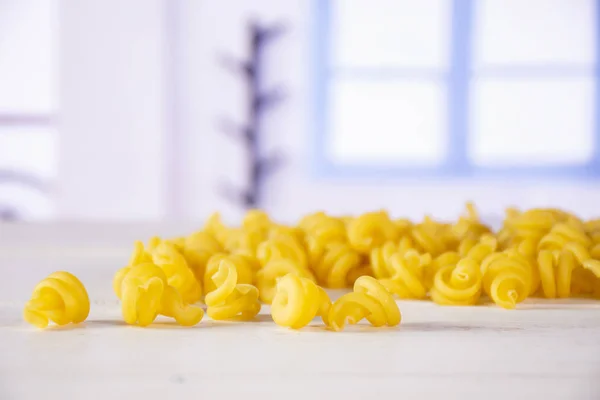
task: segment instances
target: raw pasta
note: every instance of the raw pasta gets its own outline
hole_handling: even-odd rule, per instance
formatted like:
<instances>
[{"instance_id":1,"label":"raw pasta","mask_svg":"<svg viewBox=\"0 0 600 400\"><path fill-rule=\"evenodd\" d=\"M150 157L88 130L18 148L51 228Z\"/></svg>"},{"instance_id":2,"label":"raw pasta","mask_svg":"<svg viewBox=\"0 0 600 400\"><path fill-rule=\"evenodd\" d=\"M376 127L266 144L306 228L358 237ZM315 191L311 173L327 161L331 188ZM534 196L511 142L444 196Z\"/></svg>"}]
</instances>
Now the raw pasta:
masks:
<instances>
[{"instance_id":1,"label":"raw pasta","mask_svg":"<svg viewBox=\"0 0 600 400\"><path fill-rule=\"evenodd\" d=\"M24 310L24 319L29 323L39 328L46 328L51 321L58 325L65 325L71 323L75 324L83 322L88 316L90 309L90 301L86 290L83 284L73 274L63 271L59 271L51 274L35 286L32 297L26 304Z\"/></svg>"},{"instance_id":2,"label":"raw pasta","mask_svg":"<svg viewBox=\"0 0 600 400\"><path fill-rule=\"evenodd\" d=\"M207 312L208 316L215 320L230 319L238 317L243 320L249 320L253 318L257 315L261 308L258 298L259 294L257 288L251 284L243 283L238 283L238 274L236 266L229 258L225 257L218 260L218 270L211 276L215 286L215 289L206 294L205 302L207 306Z\"/></svg>"},{"instance_id":3,"label":"raw pasta","mask_svg":"<svg viewBox=\"0 0 600 400\"><path fill-rule=\"evenodd\" d=\"M326 292L309 279L300 277L295 274L291 273L279 279L276 286L276 292L271 307L271 314L274 321L278 325L295 329L299 329L305 326L317 316L320 316L325 324L327 324L331 302Z\"/></svg>"},{"instance_id":4,"label":"raw pasta","mask_svg":"<svg viewBox=\"0 0 600 400\"><path fill-rule=\"evenodd\" d=\"M123 317L126 323L143 327L151 324L159 314L174 318L178 324L185 326L191 326L199 323L204 314L201 308L186 303L177 289L170 285L164 270L152 263L145 263L123 268L116 276L113 285L117 290L120 297Z\"/></svg>"},{"instance_id":5,"label":"raw pasta","mask_svg":"<svg viewBox=\"0 0 600 400\"><path fill-rule=\"evenodd\" d=\"M327 324L333 331L340 331L344 329L345 323L356 324L365 317L374 327L388 326L392 327L401 323L401 314L399 309L391 294L375 278L367 276L362 276L355 281L353 292L345 294L335 301L331 307L327 320Z\"/></svg>"}]
</instances>

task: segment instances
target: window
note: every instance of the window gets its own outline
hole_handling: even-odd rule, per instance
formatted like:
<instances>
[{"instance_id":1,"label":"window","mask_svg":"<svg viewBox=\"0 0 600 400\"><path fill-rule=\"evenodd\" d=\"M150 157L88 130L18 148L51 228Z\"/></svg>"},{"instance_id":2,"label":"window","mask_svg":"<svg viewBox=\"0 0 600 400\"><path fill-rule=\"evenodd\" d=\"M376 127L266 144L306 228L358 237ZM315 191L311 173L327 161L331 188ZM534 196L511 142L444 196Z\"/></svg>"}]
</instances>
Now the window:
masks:
<instances>
[{"instance_id":1,"label":"window","mask_svg":"<svg viewBox=\"0 0 600 400\"><path fill-rule=\"evenodd\" d=\"M381 173L440 176L470 176L483 174L592 176L600 174L600 129L597 110L599 93L597 53L599 32L597 0L420 0L319 0L316 45L316 163L321 174L376 174Z\"/></svg>"},{"instance_id":2,"label":"window","mask_svg":"<svg viewBox=\"0 0 600 400\"><path fill-rule=\"evenodd\" d=\"M24 218L49 218L53 213L50 191L51 185L56 176L57 133L55 123L58 106L57 81L57 9L56 0L22 0L18 1L0 0L0 219L13 217Z\"/></svg>"}]
</instances>

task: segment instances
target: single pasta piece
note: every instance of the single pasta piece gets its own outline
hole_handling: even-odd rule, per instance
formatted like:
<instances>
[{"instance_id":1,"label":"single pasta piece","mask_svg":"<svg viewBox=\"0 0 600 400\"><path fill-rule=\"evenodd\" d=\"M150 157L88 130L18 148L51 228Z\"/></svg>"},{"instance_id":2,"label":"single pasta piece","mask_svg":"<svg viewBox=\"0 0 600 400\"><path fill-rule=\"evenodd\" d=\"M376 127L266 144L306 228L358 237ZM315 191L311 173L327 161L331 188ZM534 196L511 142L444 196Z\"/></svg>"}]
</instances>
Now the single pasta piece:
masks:
<instances>
[{"instance_id":1,"label":"single pasta piece","mask_svg":"<svg viewBox=\"0 0 600 400\"><path fill-rule=\"evenodd\" d=\"M394 273L393 269L391 269L391 264L390 260L391 256L399 252L398 246L395 242L391 241L386 241L383 245L372 250L370 254L370 263L373 270L374 276L378 279L383 279L391 277Z\"/></svg>"},{"instance_id":2,"label":"single pasta piece","mask_svg":"<svg viewBox=\"0 0 600 400\"><path fill-rule=\"evenodd\" d=\"M220 213L215 212L208 218L206 222L204 227L204 231L208 233L218 241L223 248L230 233L231 229L226 226L222 221Z\"/></svg>"},{"instance_id":3,"label":"single pasta piece","mask_svg":"<svg viewBox=\"0 0 600 400\"><path fill-rule=\"evenodd\" d=\"M150 253L145 249L143 242L139 241L134 241L134 250L131 256L127 265L119 270L117 272L113 280L113 290L119 299L121 299L121 283L124 276L131 267L136 265L148 263L152 263L152 257Z\"/></svg>"},{"instance_id":4,"label":"single pasta piece","mask_svg":"<svg viewBox=\"0 0 600 400\"><path fill-rule=\"evenodd\" d=\"M238 283L238 275L236 265L228 258L226 257L219 260L219 265L217 270L212 277L215 285L215 289L207 294L205 298L208 316L214 320L220 320L238 318L245 320L251 320L259 313L261 306L258 300L259 294L257 288L250 284L246 284Z\"/></svg>"},{"instance_id":5,"label":"single pasta piece","mask_svg":"<svg viewBox=\"0 0 600 400\"><path fill-rule=\"evenodd\" d=\"M481 223L477 210L472 202L466 202L466 214L458 218L460 219L450 228L453 235L458 242L461 242L463 249L469 243L475 243L481 235L490 232L490 228L484 224ZM464 254L459 248L459 252L464 255ZM466 251L468 251L467 247Z\"/></svg>"},{"instance_id":6,"label":"single pasta piece","mask_svg":"<svg viewBox=\"0 0 600 400\"><path fill-rule=\"evenodd\" d=\"M353 277L353 272L361 268L361 257L349 244L343 243L336 243L327 247L322 257L313 267L318 282L329 288L344 288L349 286Z\"/></svg>"},{"instance_id":7,"label":"single pasta piece","mask_svg":"<svg viewBox=\"0 0 600 400\"><path fill-rule=\"evenodd\" d=\"M126 323L144 327L150 325L159 314L174 318L178 324L185 326L197 325L205 314L201 308L185 303L177 289L168 284L167 276L161 268L151 263L144 263L125 269L124 274L118 274L115 278L115 285L121 286L119 290L121 301L122 314Z\"/></svg>"},{"instance_id":8,"label":"single pasta piece","mask_svg":"<svg viewBox=\"0 0 600 400\"><path fill-rule=\"evenodd\" d=\"M256 257L258 247L265 239L265 233L258 229L246 230L239 228L230 230L224 242L223 248L228 252L245 255L252 258Z\"/></svg>"},{"instance_id":9,"label":"single pasta piece","mask_svg":"<svg viewBox=\"0 0 600 400\"><path fill-rule=\"evenodd\" d=\"M558 255L559 251L544 250L540 250L537 259L541 282L541 285L544 296L549 299L556 298L557 294L556 275L557 275L555 271L558 265L558 257L554 254Z\"/></svg>"},{"instance_id":10,"label":"single pasta piece","mask_svg":"<svg viewBox=\"0 0 600 400\"><path fill-rule=\"evenodd\" d=\"M587 249L583 243L577 242L571 242L565 245L563 249L572 253L575 257L577 261L583 268L592 272L595 277L600 278L600 261L593 259L592 255Z\"/></svg>"},{"instance_id":11,"label":"single pasta piece","mask_svg":"<svg viewBox=\"0 0 600 400\"><path fill-rule=\"evenodd\" d=\"M207 232L203 231L198 231L186 237L184 243L182 255L183 254L189 267L194 273L198 281L203 281L204 273L208 260L214 255L222 251L222 248L218 241L211 235Z\"/></svg>"},{"instance_id":12,"label":"single pasta piece","mask_svg":"<svg viewBox=\"0 0 600 400\"><path fill-rule=\"evenodd\" d=\"M563 246L561 250L540 250L537 261L542 282L542 289L543 293L546 298L553 298L557 297L564 298L574 295L595 294L595 282L600 276L600 261L593 259L586 247L581 241L572 241Z\"/></svg>"},{"instance_id":13,"label":"single pasta piece","mask_svg":"<svg viewBox=\"0 0 600 400\"><path fill-rule=\"evenodd\" d=\"M261 265L264 266L268 264L270 260L281 258L288 259L293 261L303 268L308 268L308 262L307 255L301 243L300 244L294 236L285 236L281 235L267 240L259 245L257 249L257 258Z\"/></svg>"},{"instance_id":14,"label":"single pasta piece","mask_svg":"<svg viewBox=\"0 0 600 400\"><path fill-rule=\"evenodd\" d=\"M168 284L174 287L179 292L186 303L194 303L200 300L202 296L202 288L200 282L197 281L193 271L189 268L184 256L170 243L162 241L158 238L151 239L151 251L153 263L164 271L168 279Z\"/></svg>"},{"instance_id":15,"label":"single pasta piece","mask_svg":"<svg viewBox=\"0 0 600 400\"><path fill-rule=\"evenodd\" d=\"M380 282L388 291L404 299L424 299L427 294L427 289L424 279L424 271L426 267L431 261L431 256L427 254L420 255L416 250L409 250L404 254L396 253L390 257L390 264L393 274L390 278L382 279Z\"/></svg>"},{"instance_id":16,"label":"single pasta piece","mask_svg":"<svg viewBox=\"0 0 600 400\"><path fill-rule=\"evenodd\" d=\"M186 237L175 237L168 239L164 239L164 241L174 246L180 253L184 252Z\"/></svg>"},{"instance_id":17,"label":"single pasta piece","mask_svg":"<svg viewBox=\"0 0 600 400\"><path fill-rule=\"evenodd\" d=\"M464 256L472 259L478 263L480 263L489 255L496 251L497 245L497 239L492 235L487 233L480 236L479 240L464 254ZM465 239L466 242L469 239Z\"/></svg>"},{"instance_id":18,"label":"single pasta piece","mask_svg":"<svg viewBox=\"0 0 600 400\"><path fill-rule=\"evenodd\" d=\"M389 240L397 240L399 237L399 230L396 224L390 219L388 214L384 211L366 213L352 220L347 227L347 231L349 242L359 253L368 254L375 248L379 247Z\"/></svg>"},{"instance_id":19,"label":"single pasta piece","mask_svg":"<svg viewBox=\"0 0 600 400\"><path fill-rule=\"evenodd\" d=\"M592 241L583 230L576 227L571 224L565 223L557 223L552 228L549 233L542 237L537 247L540 249L558 250L570 243L575 243L581 245L587 249L592 245Z\"/></svg>"},{"instance_id":20,"label":"single pasta piece","mask_svg":"<svg viewBox=\"0 0 600 400\"><path fill-rule=\"evenodd\" d=\"M364 276L357 279L354 285L354 291L350 293L345 294L335 301L331 307L327 320L328 327L335 331L340 331L344 328L346 321L351 324L356 324L365 317L374 327L380 327L386 325L391 327L400 324L401 320L401 314L399 309L391 294L373 277Z\"/></svg>"},{"instance_id":21,"label":"single pasta piece","mask_svg":"<svg viewBox=\"0 0 600 400\"><path fill-rule=\"evenodd\" d=\"M294 261L289 259L277 258L268 262L262 269L258 271L256 278L256 285L259 291L261 301L267 304L271 304L276 292L276 283L277 279L283 277L289 273L293 273L299 276L315 281L313 274L307 268L303 268Z\"/></svg>"},{"instance_id":22,"label":"single pasta piece","mask_svg":"<svg viewBox=\"0 0 600 400\"><path fill-rule=\"evenodd\" d=\"M500 253L494 253L485 258L481 264L481 272L483 276L483 286L485 291L495 303L501 307L509 309L515 308L516 304L521 302L537 290L532 278L532 272L533 268L529 261L515 251L508 251Z\"/></svg>"},{"instance_id":23,"label":"single pasta piece","mask_svg":"<svg viewBox=\"0 0 600 400\"><path fill-rule=\"evenodd\" d=\"M423 283L427 289L431 289L434 283L434 279L438 271L444 267L450 266L453 267L462 259L458 252L450 251L442 254L435 258L431 262L424 266L423 277Z\"/></svg>"},{"instance_id":24,"label":"single pasta piece","mask_svg":"<svg viewBox=\"0 0 600 400\"><path fill-rule=\"evenodd\" d=\"M152 261L152 256L145 248L143 242L139 241L135 241L134 246L134 250L127 265L132 266L145 263Z\"/></svg>"},{"instance_id":25,"label":"single pasta piece","mask_svg":"<svg viewBox=\"0 0 600 400\"><path fill-rule=\"evenodd\" d=\"M315 265L320 261L328 246L341 243L347 243L346 225L343 221L337 218L331 217L321 212L307 216L301 220L299 228L305 233L304 242L307 253L307 257L310 265Z\"/></svg>"},{"instance_id":26,"label":"single pasta piece","mask_svg":"<svg viewBox=\"0 0 600 400\"><path fill-rule=\"evenodd\" d=\"M480 296L482 285L482 279L479 264L476 259L467 257L459 261L456 266L450 265L443 267L437 272L431 292L431 299L438 304L455 306L476 305Z\"/></svg>"},{"instance_id":27,"label":"single pasta piece","mask_svg":"<svg viewBox=\"0 0 600 400\"><path fill-rule=\"evenodd\" d=\"M444 227L437 223L427 219L425 222L414 226L411 232L411 236L416 248L425 253L429 253L433 258L449 250L450 249L446 241L443 232Z\"/></svg>"},{"instance_id":28,"label":"single pasta piece","mask_svg":"<svg viewBox=\"0 0 600 400\"><path fill-rule=\"evenodd\" d=\"M303 278L291 273L278 279L276 286L276 292L271 307L271 314L274 321L278 325L295 329L299 329L305 326L317 316L320 316L325 324L327 324L327 317L331 306L331 302L326 292L309 279Z\"/></svg>"},{"instance_id":29,"label":"single pasta piece","mask_svg":"<svg viewBox=\"0 0 600 400\"><path fill-rule=\"evenodd\" d=\"M88 316L90 309L90 302L86 289L79 279L69 272L59 271L51 274L35 286L32 297L25 305L24 312L24 319L29 323L39 328L46 328L51 320L58 325L65 325L71 323L75 324L83 322Z\"/></svg>"},{"instance_id":30,"label":"single pasta piece","mask_svg":"<svg viewBox=\"0 0 600 400\"><path fill-rule=\"evenodd\" d=\"M271 239L276 238L280 236L288 237L292 237L298 244L302 245L304 238L304 232L300 228L296 227L278 224L273 224L270 228L267 235L266 239Z\"/></svg>"},{"instance_id":31,"label":"single pasta piece","mask_svg":"<svg viewBox=\"0 0 600 400\"><path fill-rule=\"evenodd\" d=\"M212 256L207 264L204 277L204 288L206 293L211 292L216 289L216 285L213 279L214 274L219 270L222 260L226 260L236 268L237 278L237 283L244 284L253 284L255 274L258 264L249 257L239 254L232 254L220 253Z\"/></svg>"},{"instance_id":32,"label":"single pasta piece","mask_svg":"<svg viewBox=\"0 0 600 400\"><path fill-rule=\"evenodd\" d=\"M242 226L243 230L248 231L257 231L261 233L263 237L266 237L269 231L273 224L267 213L261 210L254 209L252 210L248 210L242 221Z\"/></svg>"},{"instance_id":33,"label":"single pasta piece","mask_svg":"<svg viewBox=\"0 0 600 400\"><path fill-rule=\"evenodd\" d=\"M299 224L299 228L304 231L305 235L313 238L320 243L328 243L347 242L348 238L347 239L346 225L344 221L338 218L326 215L324 212L318 212L304 217Z\"/></svg>"}]
</instances>

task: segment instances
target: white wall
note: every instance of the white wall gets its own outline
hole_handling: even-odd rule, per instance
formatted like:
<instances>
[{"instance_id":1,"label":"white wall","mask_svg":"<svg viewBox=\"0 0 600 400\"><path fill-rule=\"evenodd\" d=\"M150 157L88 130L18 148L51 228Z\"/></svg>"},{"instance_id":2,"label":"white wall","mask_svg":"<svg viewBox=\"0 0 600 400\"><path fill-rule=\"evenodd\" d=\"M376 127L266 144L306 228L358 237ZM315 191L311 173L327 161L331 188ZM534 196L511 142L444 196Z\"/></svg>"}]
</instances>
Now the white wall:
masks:
<instances>
[{"instance_id":1,"label":"white wall","mask_svg":"<svg viewBox=\"0 0 600 400\"><path fill-rule=\"evenodd\" d=\"M63 0L60 5L60 59L61 69L59 130L60 138L57 202L59 218L108 220L115 219L159 219L165 214L165 178L164 174L165 112L164 62L165 58L165 13L163 0L81 0L76 2Z\"/></svg>"},{"instance_id":2,"label":"white wall","mask_svg":"<svg viewBox=\"0 0 600 400\"><path fill-rule=\"evenodd\" d=\"M298 0L218 0L152 0L104 1L84 0L77 3L62 1L62 136L60 179L63 184L59 199L61 215L68 218L137 219L180 218L202 219L216 209L232 219L239 217L239 211L215 190L224 179L243 183L244 154L239 144L223 136L216 128L217 119L223 115L244 122L244 85L241 79L218 65L218 54L224 53L243 58L246 53L245 22L252 14L264 22L285 21L289 26L289 32L267 49L267 82L285 84L289 98L264 120L267 149L281 148L287 157L284 169L269 180L265 206L277 219L292 220L317 208L342 213L387 207L395 214L416 217L429 213L442 217L455 217L466 200L473 200L487 213L498 214L508 205L568 207L587 217L596 214L600 198L600 187L595 183L564 181L538 183L522 180L469 181L465 180L424 181L413 180L377 181L315 178L309 164L314 132L311 111L311 25L313 18L312 1ZM172 23L177 25L178 47L166 49L164 45ZM178 85L173 92L166 77L169 67L175 72Z\"/></svg>"}]
</instances>

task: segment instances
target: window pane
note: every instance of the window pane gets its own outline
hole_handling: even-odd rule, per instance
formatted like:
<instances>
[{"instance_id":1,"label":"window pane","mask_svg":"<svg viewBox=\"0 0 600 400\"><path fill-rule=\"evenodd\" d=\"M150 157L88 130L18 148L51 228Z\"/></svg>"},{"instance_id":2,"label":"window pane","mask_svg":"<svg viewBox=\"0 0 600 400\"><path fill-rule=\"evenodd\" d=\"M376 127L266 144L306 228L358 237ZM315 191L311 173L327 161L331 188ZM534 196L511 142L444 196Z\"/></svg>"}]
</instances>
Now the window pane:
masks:
<instances>
[{"instance_id":1,"label":"window pane","mask_svg":"<svg viewBox=\"0 0 600 400\"><path fill-rule=\"evenodd\" d=\"M449 57L450 19L450 1L444 0L336 0L331 2L332 33L331 50L333 57L333 65L337 67L390 67L397 66L442 68L447 66Z\"/></svg>"},{"instance_id":2,"label":"window pane","mask_svg":"<svg viewBox=\"0 0 600 400\"><path fill-rule=\"evenodd\" d=\"M594 79L577 78L566 80L520 80L512 81L480 79L474 83L471 114L473 118L470 139L470 156L474 163L481 166L536 166L582 164L590 160L594 146L594 109Z\"/></svg>"},{"instance_id":3,"label":"window pane","mask_svg":"<svg viewBox=\"0 0 600 400\"><path fill-rule=\"evenodd\" d=\"M56 178L57 170L57 136L56 132L53 128L49 127L4 126L0 126L0 171L14 171L26 173L45 180Z\"/></svg>"},{"instance_id":4,"label":"window pane","mask_svg":"<svg viewBox=\"0 0 600 400\"><path fill-rule=\"evenodd\" d=\"M476 66L507 64L531 64L558 63L591 66L595 59L594 45L595 41L595 0L482 0L474 2L475 8L475 42Z\"/></svg>"},{"instance_id":5,"label":"window pane","mask_svg":"<svg viewBox=\"0 0 600 400\"><path fill-rule=\"evenodd\" d=\"M331 160L336 163L358 163L376 165L418 166L439 164L444 159L446 144L445 90L442 85L435 83L402 82L385 80L381 82L360 82L339 80L331 85L331 113L328 150Z\"/></svg>"},{"instance_id":6,"label":"window pane","mask_svg":"<svg viewBox=\"0 0 600 400\"><path fill-rule=\"evenodd\" d=\"M25 113L53 113L57 107L57 38L57 23L56 0L0 0L0 113Z\"/></svg>"}]
</instances>

